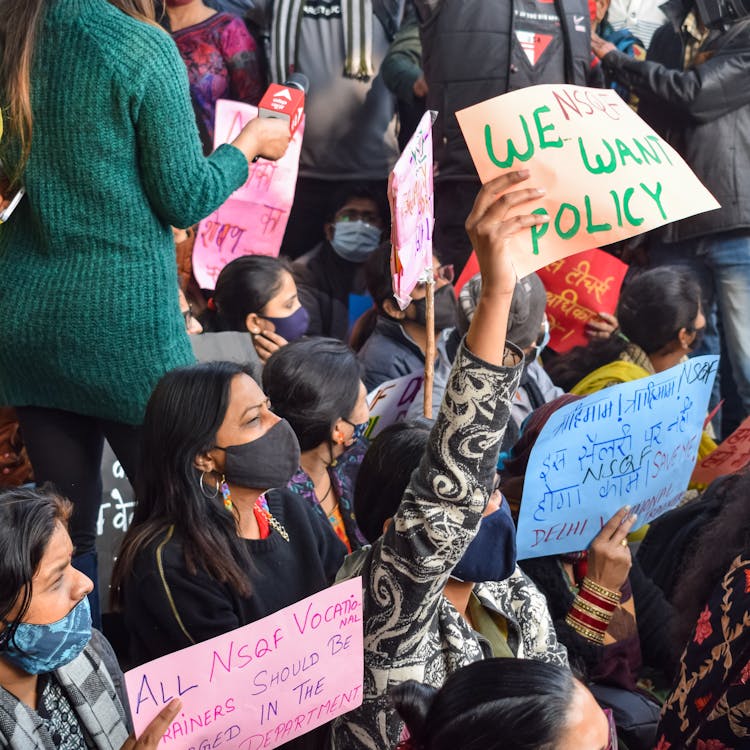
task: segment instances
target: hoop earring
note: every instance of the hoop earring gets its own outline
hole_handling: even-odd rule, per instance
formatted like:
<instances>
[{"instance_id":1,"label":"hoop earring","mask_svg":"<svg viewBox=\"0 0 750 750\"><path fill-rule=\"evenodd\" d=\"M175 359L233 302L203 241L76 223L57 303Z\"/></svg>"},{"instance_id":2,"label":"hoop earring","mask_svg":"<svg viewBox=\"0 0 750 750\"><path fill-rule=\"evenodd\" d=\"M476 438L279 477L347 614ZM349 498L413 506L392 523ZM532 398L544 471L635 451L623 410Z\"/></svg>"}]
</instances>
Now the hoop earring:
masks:
<instances>
[{"instance_id":1,"label":"hoop earring","mask_svg":"<svg viewBox=\"0 0 750 750\"><path fill-rule=\"evenodd\" d=\"M215 487L213 493L208 493L205 486L204 481L204 477L206 473L205 471L201 473L199 480L199 484L201 492L206 498L211 499L218 497L219 488L217 484Z\"/></svg>"}]
</instances>

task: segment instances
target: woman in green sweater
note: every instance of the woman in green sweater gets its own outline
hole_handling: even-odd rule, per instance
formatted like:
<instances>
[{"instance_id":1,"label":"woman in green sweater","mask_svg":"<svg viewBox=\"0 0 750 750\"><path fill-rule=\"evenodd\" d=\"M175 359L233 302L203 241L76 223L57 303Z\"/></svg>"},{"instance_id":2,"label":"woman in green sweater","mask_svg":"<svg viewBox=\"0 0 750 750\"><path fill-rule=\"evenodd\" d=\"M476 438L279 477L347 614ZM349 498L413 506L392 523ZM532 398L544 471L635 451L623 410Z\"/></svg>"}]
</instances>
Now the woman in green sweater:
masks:
<instances>
[{"instance_id":1,"label":"woman in green sweater","mask_svg":"<svg viewBox=\"0 0 750 750\"><path fill-rule=\"evenodd\" d=\"M188 227L209 214L248 178L248 161L259 155L278 159L288 146L288 131L280 121L253 120L234 141L204 158L194 118L184 64L172 39L154 23L153 0L7 0L0 21L0 98L6 125L0 156L11 181L26 188L26 194L8 221L0 227L0 319L4 336L0 350L0 404L15 405L38 482L50 481L75 503L70 528L80 568L96 581L95 530L101 491L99 467L103 441L106 436L131 479L139 442L139 428L150 392L165 372L194 361L180 309L171 226Z\"/></svg>"}]
</instances>

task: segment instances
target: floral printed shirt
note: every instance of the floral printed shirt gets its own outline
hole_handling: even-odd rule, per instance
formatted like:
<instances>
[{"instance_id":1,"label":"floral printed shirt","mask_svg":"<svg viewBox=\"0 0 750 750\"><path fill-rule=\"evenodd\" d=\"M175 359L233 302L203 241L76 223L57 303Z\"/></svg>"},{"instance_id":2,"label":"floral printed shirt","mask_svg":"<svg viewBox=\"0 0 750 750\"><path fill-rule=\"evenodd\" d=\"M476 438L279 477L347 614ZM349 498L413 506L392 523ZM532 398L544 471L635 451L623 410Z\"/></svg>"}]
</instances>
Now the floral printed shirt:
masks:
<instances>
[{"instance_id":1,"label":"floral printed shirt","mask_svg":"<svg viewBox=\"0 0 750 750\"><path fill-rule=\"evenodd\" d=\"M347 547L349 552L360 548L368 543L357 524L353 506L354 486L358 472L369 443L363 439L353 444L329 469L332 486L338 500L339 513L332 517L325 514L316 495L313 482L309 475L300 467L287 484L288 488L305 499L321 517L326 519L334 532Z\"/></svg>"},{"instance_id":2,"label":"floral printed shirt","mask_svg":"<svg viewBox=\"0 0 750 750\"><path fill-rule=\"evenodd\" d=\"M676 686L664 705L659 726L656 750L739 750L750 747L750 557L741 556L737 558L713 593L699 617L691 638L681 658Z\"/></svg>"},{"instance_id":3,"label":"floral printed shirt","mask_svg":"<svg viewBox=\"0 0 750 750\"><path fill-rule=\"evenodd\" d=\"M263 93L264 85L257 45L241 19L228 13L219 12L202 22L174 32L173 38L187 67L190 89L204 151L209 154L213 149L215 102L221 98L257 105Z\"/></svg>"}]
</instances>

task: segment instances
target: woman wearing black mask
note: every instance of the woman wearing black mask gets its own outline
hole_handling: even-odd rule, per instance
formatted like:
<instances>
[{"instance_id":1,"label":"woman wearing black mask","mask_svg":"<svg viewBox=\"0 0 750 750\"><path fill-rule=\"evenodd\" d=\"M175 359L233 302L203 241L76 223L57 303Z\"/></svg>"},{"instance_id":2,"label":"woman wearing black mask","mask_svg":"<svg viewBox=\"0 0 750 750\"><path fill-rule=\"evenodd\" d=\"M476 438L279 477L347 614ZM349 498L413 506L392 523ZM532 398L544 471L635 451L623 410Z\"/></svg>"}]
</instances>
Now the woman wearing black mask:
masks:
<instances>
[{"instance_id":1,"label":"woman wearing black mask","mask_svg":"<svg viewBox=\"0 0 750 750\"><path fill-rule=\"evenodd\" d=\"M324 522L295 494L283 488L297 468L300 454L298 442L289 424L271 412L262 390L239 366L228 363L208 363L173 371L162 378L148 404L144 427L144 445L136 489L137 503L133 522L125 538L113 574L113 600L122 609L131 638L132 657L138 664L224 633L273 613L328 586L345 554L345 548L327 529Z\"/></svg>"},{"instance_id":2,"label":"woman wearing black mask","mask_svg":"<svg viewBox=\"0 0 750 750\"><path fill-rule=\"evenodd\" d=\"M289 344L271 357L263 373L263 386L274 412L289 422L299 441L301 452L300 465L287 486L306 500L321 518L325 519L350 552L363 546L367 542L358 527L353 510L353 486L368 443L364 436L369 419L365 387L361 380L361 370L355 354L344 344L334 339L314 337Z\"/></svg>"},{"instance_id":3,"label":"woman wearing black mask","mask_svg":"<svg viewBox=\"0 0 750 750\"><path fill-rule=\"evenodd\" d=\"M365 268L368 290L374 301L374 306L358 326L352 341L365 371L364 382L369 392L385 381L411 374L424 368L424 355L427 339L426 316L426 284L419 283L411 293L412 301L405 310L401 310L393 295L390 261L391 244L383 244L376 249L368 260ZM457 333L452 336L458 321L457 312L458 308L452 283L454 276L453 266L441 264L434 254L433 261L435 318L434 323L435 333L442 333L436 345L451 349L447 361L452 362L460 338ZM443 380L447 378L449 367L441 375Z\"/></svg>"}]
</instances>

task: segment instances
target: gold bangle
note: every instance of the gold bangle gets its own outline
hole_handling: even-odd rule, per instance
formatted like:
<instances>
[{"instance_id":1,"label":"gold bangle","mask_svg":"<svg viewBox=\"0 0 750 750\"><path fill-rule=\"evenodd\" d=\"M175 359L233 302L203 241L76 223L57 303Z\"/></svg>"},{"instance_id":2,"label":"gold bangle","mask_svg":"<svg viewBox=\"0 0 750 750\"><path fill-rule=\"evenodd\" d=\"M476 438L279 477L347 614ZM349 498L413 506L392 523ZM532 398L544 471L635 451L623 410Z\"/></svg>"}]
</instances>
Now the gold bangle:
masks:
<instances>
[{"instance_id":1,"label":"gold bangle","mask_svg":"<svg viewBox=\"0 0 750 750\"><path fill-rule=\"evenodd\" d=\"M581 583L581 587L590 591L591 593L615 604L619 604L621 599L622 594L618 591L616 592L608 589L596 583L586 576Z\"/></svg>"},{"instance_id":2,"label":"gold bangle","mask_svg":"<svg viewBox=\"0 0 750 750\"><path fill-rule=\"evenodd\" d=\"M576 596L572 607L583 612L594 618L598 619L608 625L613 616L613 612L602 609L581 598L580 596Z\"/></svg>"},{"instance_id":3,"label":"gold bangle","mask_svg":"<svg viewBox=\"0 0 750 750\"><path fill-rule=\"evenodd\" d=\"M566 617L566 623L581 636L600 645L604 643L604 633L602 632L596 631L584 625L568 614Z\"/></svg>"}]
</instances>

